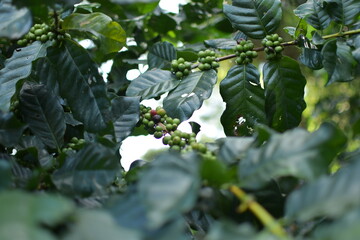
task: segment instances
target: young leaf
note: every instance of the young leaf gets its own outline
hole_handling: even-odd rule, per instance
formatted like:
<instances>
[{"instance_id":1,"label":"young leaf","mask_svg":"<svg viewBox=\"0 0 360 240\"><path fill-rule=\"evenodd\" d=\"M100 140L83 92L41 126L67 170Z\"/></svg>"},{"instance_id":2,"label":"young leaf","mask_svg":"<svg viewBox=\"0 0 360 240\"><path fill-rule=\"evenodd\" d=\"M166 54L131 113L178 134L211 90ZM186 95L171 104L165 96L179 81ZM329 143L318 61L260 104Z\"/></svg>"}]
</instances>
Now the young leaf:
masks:
<instances>
[{"instance_id":1,"label":"young leaf","mask_svg":"<svg viewBox=\"0 0 360 240\"><path fill-rule=\"evenodd\" d=\"M310 183L299 189L291 193L288 198L285 207L285 216L289 219L295 219L302 222L307 221L313 218L324 216L331 217L337 217L342 215L355 207L359 208L360 189L358 186L360 179L360 163L359 159L357 159L347 166L340 169L337 173L332 176L324 177L317 180L316 182Z\"/></svg>"},{"instance_id":2,"label":"young leaf","mask_svg":"<svg viewBox=\"0 0 360 240\"><path fill-rule=\"evenodd\" d=\"M130 135L132 130L135 126L139 119L139 107L140 103L139 101L139 97L118 97L112 100L112 108L113 122L115 131L116 141L120 142Z\"/></svg>"},{"instance_id":3,"label":"young leaf","mask_svg":"<svg viewBox=\"0 0 360 240\"><path fill-rule=\"evenodd\" d=\"M13 6L9 4L0 4L0 38L4 37L11 39L17 39L21 37L28 32L32 24L32 19L31 12L26 8L17 9Z\"/></svg>"},{"instance_id":4,"label":"young leaf","mask_svg":"<svg viewBox=\"0 0 360 240\"><path fill-rule=\"evenodd\" d=\"M259 80L259 74L257 68L251 64L245 65L236 65L231 68L226 76L220 84L220 92L223 99L226 104L226 108L221 117L221 121L226 135L251 135L253 127L258 123L265 123L265 103L264 90L261 88Z\"/></svg>"},{"instance_id":5,"label":"young leaf","mask_svg":"<svg viewBox=\"0 0 360 240\"><path fill-rule=\"evenodd\" d=\"M331 40L325 44L322 50L323 60L323 64L325 69L328 73L328 80L327 85L336 82L346 82L350 81L354 79L354 75L356 68L356 61L353 56L350 48L344 40L338 39L339 40L333 39L335 40Z\"/></svg>"},{"instance_id":6,"label":"young leaf","mask_svg":"<svg viewBox=\"0 0 360 240\"><path fill-rule=\"evenodd\" d=\"M170 62L174 59L176 59L176 51L174 47L171 43L167 42L159 42L155 44L149 49L148 58L149 69L158 68L170 68Z\"/></svg>"},{"instance_id":7,"label":"young leaf","mask_svg":"<svg viewBox=\"0 0 360 240\"><path fill-rule=\"evenodd\" d=\"M139 194L147 209L149 220L149 228L156 228L184 212L190 210L193 206L197 198L197 191L200 186L200 182L198 160L194 155L188 156L188 158L184 158L177 154L166 153L161 155L156 159L154 161L152 167L143 173L139 183Z\"/></svg>"},{"instance_id":8,"label":"young leaf","mask_svg":"<svg viewBox=\"0 0 360 240\"><path fill-rule=\"evenodd\" d=\"M25 78L29 76L31 71L32 62L37 59L45 56L47 47L50 46L50 42L42 45L38 40L32 44L28 46L23 48L19 48L15 50L11 58L7 59L5 62L5 67L0 70L0 110L7 112L10 105L10 100L16 90L16 83L20 80Z\"/></svg>"},{"instance_id":9,"label":"young leaf","mask_svg":"<svg viewBox=\"0 0 360 240\"><path fill-rule=\"evenodd\" d=\"M343 25L348 25L352 24L356 22L356 18L360 13L360 2L357 0L326 0L329 4L327 9L331 17L336 21Z\"/></svg>"},{"instance_id":10,"label":"young leaf","mask_svg":"<svg viewBox=\"0 0 360 240\"><path fill-rule=\"evenodd\" d=\"M309 133L301 129L294 129L281 134L272 135L270 139L264 145L259 148L249 150L244 158L239 162L238 174L242 185L248 188L258 188L264 186L272 179L283 176L292 176L307 180L313 180L322 175L328 173L328 167L330 163L336 155L343 147L346 142L346 138L340 130L329 124L324 124L315 133ZM290 147L288 143L291 143Z\"/></svg>"},{"instance_id":11,"label":"young leaf","mask_svg":"<svg viewBox=\"0 0 360 240\"><path fill-rule=\"evenodd\" d=\"M52 181L61 192L74 195L87 196L94 194L103 194L106 189L114 180L116 175L120 173L120 165L119 160L113 151L97 143L89 143L73 156L67 157L63 166L54 172L52 176Z\"/></svg>"},{"instance_id":12,"label":"young leaf","mask_svg":"<svg viewBox=\"0 0 360 240\"><path fill-rule=\"evenodd\" d=\"M192 73L188 76L181 80L179 85L172 91L168 95L164 100L164 108L168 113L172 117L178 118L182 121L190 118L194 111L200 108L204 100L210 97L213 87L215 84L217 79L217 75L216 71L211 69L207 71L201 71Z\"/></svg>"},{"instance_id":13,"label":"young leaf","mask_svg":"<svg viewBox=\"0 0 360 240\"><path fill-rule=\"evenodd\" d=\"M159 69L154 69L149 71L148 71L141 75L137 78L131 81L130 85L127 89L126 94L128 96L139 96L143 99L148 99L152 98L157 97L175 88L179 83L179 82L171 72Z\"/></svg>"},{"instance_id":14,"label":"young leaf","mask_svg":"<svg viewBox=\"0 0 360 240\"><path fill-rule=\"evenodd\" d=\"M65 98L72 111L73 114L76 119L84 123L85 129L90 132L97 132L105 129L107 125L110 103L107 97L105 84L101 76L99 75L97 67L90 57L85 49L71 41L66 41L61 48L53 48L48 50L48 58L53 66L56 70L59 81L60 92L61 96Z\"/></svg>"},{"instance_id":15,"label":"young leaf","mask_svg":"<svg viewBox=\"0 0 360 240\"><path fill-rule=\"evenodd\" d=\"M62 28L65 30L73 30L83 32L87 32L92 34L100 40L100 47L98 51L106 55L110 53L117 52L125 45L126 39L126 33L118 23L114 21L108 16L104 14L99 12L89 14L85 14L73 13L64 19L64 21L62 24Z\"/></svg>"},{"instance_id":16,"label":"young leaf","mask_svg":"<svg viewBox=\"0 0 360 240\"><path fill-rule=\"evenodd\" d=\"M294 10L294 14L298 16L300 18L305 18L306 21L316 29L321 30L322 30L329 26L331 20L330 16L326 10L326 4L328 4L324 1L318 0L308 0L307 2L299 6Z\"/></svg>"},{"instance_id":17,"label":"young leaf","mask_svg":"<svg viewBox=\"0 0 360 240\"><path fill-rule=\"evenodd\" d=\"M60 150L63 144L65 131L66 128L64 112L62 107L57 97L53 92L48 90L45 85L25 82L19 96L22 116L31 129L32 133L39 137L45 145L51 148Z\"/></svg>"},{"instance_id":18,"label":"young leaf","mask_svg":"<svg viewBox=\"0 0 360 240\"><path fill-rule=\"evenodd\" d=\"M263 70L265 89L265 109L267 118L270 126L276 130L283 131L296 127L300 123L302 112L306 106L304 99L304 89L306 81L300 70L299 65L296 61L288 57L284 57L280 59L268 62L264 65Z\"/></svg>"},{"instance_id":19,"label":"young leaf","mask_svg":"<svg viewBox=\"0 0 360 240\"><path fill-rule=\"evenodd\" d=\"M223 9L224 13L229 20L232 24L234 28L241 31L251 38L260 39L265 37L265 36L274 32L280 24L282 16L281 2L278 0L233 0L231 5L224 4Z\"/></svg>"}]
</instances>

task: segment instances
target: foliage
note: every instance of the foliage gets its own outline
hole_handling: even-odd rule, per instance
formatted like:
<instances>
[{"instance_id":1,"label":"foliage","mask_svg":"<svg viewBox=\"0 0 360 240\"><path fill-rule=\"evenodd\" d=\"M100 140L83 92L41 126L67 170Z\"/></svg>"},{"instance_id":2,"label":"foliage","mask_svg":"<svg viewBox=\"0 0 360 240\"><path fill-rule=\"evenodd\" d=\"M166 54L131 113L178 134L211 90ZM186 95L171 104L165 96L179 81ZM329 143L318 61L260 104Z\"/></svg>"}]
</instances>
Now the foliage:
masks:
<instances>
[{"instance_id":1,"label":"foliage","mask_svg":"<svg viewBox=\"0 0 360 240\"><path fill-rule=\"evenodd\" d=\"M181 6L179 15L160 9L158 0L20 1L0 0L0 239L121 239L134 240L203 239L207 240L228 239L312 239L356 239L359 234L360 118L359 86L360 52L360 3L356 0L310 0L306 1L252 0L193 0ZM225 106L220 119L226 137L206 143L197 136L202 124L191 122L192 132L181 131L179 125L193 116L218 87ZM127 170L121 166L119 150L125 139L139 134L152 135L170 149L157 154L152 161L135 160ZM148 67L136 79L128 80L130 70L139 69L144 65ZM106 79L99 73L100 66L112 62L112 67ZM157 101L158 107L152 108L143 104L150 99ZM144 147L139 143L131 151Z\"/></svg>"}]
</instances>

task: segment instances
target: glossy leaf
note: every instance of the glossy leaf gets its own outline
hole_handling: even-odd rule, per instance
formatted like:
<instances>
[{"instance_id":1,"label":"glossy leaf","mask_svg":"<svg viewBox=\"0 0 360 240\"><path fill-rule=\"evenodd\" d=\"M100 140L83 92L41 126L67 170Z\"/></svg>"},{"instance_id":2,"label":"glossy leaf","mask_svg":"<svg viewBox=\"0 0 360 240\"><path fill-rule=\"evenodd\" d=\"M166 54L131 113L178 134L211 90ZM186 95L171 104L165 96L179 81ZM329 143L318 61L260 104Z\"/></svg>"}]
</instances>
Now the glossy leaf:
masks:
<instances>
[{"instance_id":1,"label":"glossy leaf","mask_svg":"<svg viewBox=\"0 0 360 240\"><path fill-rule=\"evenodd\" d=\"M170 68L170 64L173 59L176 59L176 51L174 47L171 43L167 42L159 42L155 44L149 49L148 57L148 61L149 69L158 68Z\"/></svg>"},{"instance_id":2,"label":"glossy leaf","mask_svg":"<svg viewBox=\"0 0 360 240\"><path fill-rule=\"evenodd\" d=\"M329 26L331 20L330 16L326 10L326 3L325 1L317 0L308 0L307 2L297 7L294 11L295 15L296 15L300 18L305 18L306 21L316 29L320 30L324 29Z\"/></svg>"},{"instance_id":3,"label":"glossy leaf","mask_svg":"<svg viewBox=\"0 0 360 240\"><path fill-rule=\"evenodd\" d=\"M330 15L334 20L342 24L343 25L348 25L352 24L357 21L356 17L359 16L360 12L360 2L357 0L326 0L329 4L328 8L327 8Z\"/></svg>"},{"instance_id":4,"label":"glossy leaf","mask_svg":"<svg viewBox=\"0 0 360 240\"><path fill-rule=\"evenodd\" d=\"M306 81L300 70L299 65L296 61L288 57L284 57L280 59L272 61L266 63L263 68L265 91L265 106L266 114L269 125L276 130L283 131L296 127L300 122L302 113L306 106L304 99L304 89Z\"/></svg>"},{"instance_id":5,"label":"glossy leaf","mask_svg":"<svg viewBox=\"0 0 360 240\"><path fill-rule=\"evenodd\" d=\"M204 100L210 97L213 88L217 80L217 74L215 70L210 70L206 71L201 71L192 73L188 76L182 79L177 87L172 91L168 95L164 100L164 108L171 117L178 118L182 121L190 118L194 111L200 108Z\"/></svg>"},{"instance_id":6,"label":"glossy leaf","mask_svg":"<svg viewBox=\"0 0 360 240\"><path fill-rule=\"evenodd\" d=\"M194 206L197 197L196 193L200 186L199 167L195 155L191 155L191 157L185 158L181 157L180 155L167 153L161 155L156 159L154 161L151 168L144 172L139 182L139 194L147 209L149 220L149 227L154 228L159 227L167 221L179 216L180 214L189 210Z\"/></svg>"},{"instance_id":7,"label":"glossy leaf","mask_svg":"<svg viewBox=\"0 0 360 240\"><path fill-rule=\"evenodd\" d=\"M120 165L119 160L113 151L97 143L90 143L83 148L73 156L68 156L65 161L64 165L53 173L52 179L57 188L62 192L73 195L88 196L94 194L104 193L105 189L114 181L116 175L120 173Z\"/></svg>"},{"instance_id":8,"label":"glossy leaf","mask_svg":"<svg viewBox=\"0 0 360 240\"><path fill-rule=\"evenodd\" d=\"M25 78L29 76L31 71L32 63L33 61L46 55L46 50L50 43L42 44L37 41L27 47L16 49L11 57L5 61L5 67L0 70L0 110L7 112L10 105L10 100L15 92L16 88L16 83L20 80Z\"/></svg>"},{"instance_id":9,"label":"glossy leaf","mask_svg":"<svg viewBox=\"0 0 360 240\"><path fill-rule=\"evenodd\" d=\"M336 82L347 82L353 80L355 72L356 66L356 61L352 55L351 48L347 45L345 41L341 40L331 40L325 44L322 50L323 60L323 64L325 69L328 73L328 80L327 85Z\"/></svg>"},{"instance_id":10,"label":"glossy leaf","mask_svg":"<svg viewBox=\"0 0 360 240\"><path fill-rule=\"evenodd\" d=\"M13 113L1 113L0 111L0 144L7 147L11 147L16 145L19 141L19 140L27 126L25 125L16 118Z\"/></svg>"},{"instance_id":11,"label":"glossy leaf","mask_svg":"<svg viewBox=\"0 0 360 240\"><path fill-rule=\"evenodd\" d=\"M360 179L360 163L359 158L340 170L332 176L324 177L317 180L316 182L310 183L290 194L285 205L285 214L288 219L295 219L302 222L318 217L325 216L332 218L340 216L352 209L360 206L360 202L358 200L360 197L360 189L358 186Z\"/></svg>"},{"instance_id":12,"label":"glossy leaf","mask_svg":"<svg viewBox=\"0 0 360 240\"><path fill-rule=\"evenodd\" d=\"M60 150L63 144L65 131L66 127L63 109L57 97L53 92L48 90L44 85L40 84L28 83L26 82L20 92L21 113L25 121L29 126L33 134L39 137L45 145L51 148Z\"/></svg>"},{"instance_id":13,"label":"glossy leaf","mask_svg":"<svg viewBox=\"0 0 360 240\"><path fill-rule=\"evenodd\" d=\"M329 124L324 124L314 134L298 128L288 131L282 134L274 134L264 145L259 148L249 150L244 158L239 162L238 174L242 185L248 188L258 188L264 186L272 179L284 176L293 176L302 179L309 180L313 180L328 172L328 166L337 154L344 146L346 142L346 138L340 130Z\"/></svg>"},{"instance_id":14,"label":"glossy leaf","mask_svg":"<svg viewBox=\"0 0 360 240\"><path fill-rule=\"evenodd\" d=\"M11 39L17 39L21 37L28 32L32 24L32 19L31 12L26 8L16 9L14 6L6 4L0 4L0 38L3 37Z\"/></svg>"},{"instance_id":15,"label":"glossy leaf","mask_svg":"<svg viewBox=\"0 0 360 240\"><path fill-rule=\"evenodd\" d=\"M357 208L348 212L343 216L335 221L334 222L318 226L315 231L311 239L322 240L335 240L339 239L346 240L352 240L360 235L360 208Z\"/></svg>"},{"instance_id":16,"label":"glossy leaf","mask_svg":"<svg viewBox=\"0 0 360 240\"><path fill-rule=\"evenodd\" d=\"M241 31L251 38L259 39L263 38L267 35L275 32L279 25L282 17L281 1L277 0L233 0L231 5L224 4L224 13L230 21L234 28Z\"/></svg>"},{"instance_id":17,"label":"glossy leaf","mask_svg":"<svg viewBox=\"0 0 360 240\"><path fill-rule=\"evenodd\" d=\"M306 66L312 69L317 70L323 68L321 51L320 51L317 49L306 48L302 48L302 52L299 58L299 61Z\"/></svg>"},{"instance_id":18,"label":"glossy leaf","mask_svg":"<svg viewBox=\"0 0 360 240\"><path fill-rule=\"evenodd\" d=\"M48 57L53 66L56 70L58 74L60 92L61 96L65 98L72 111L74 118L84 123L85 129L91 132L95 132L103 130L107 125L110 103L107 97L105 84L101 76L99 75L97 67L90 57L85 49L71 41L66 41L62 48L53 48L48 51Z\"/></svg>"},{"instance_id":19,"label":"glossy leaf","mask_svg":"<svg viewBox=\"0 0 360 240\"><path fill-rule=\"evenodd\" d=\"M127 89L126 94L128 96L139 96L143 99L148 99L156 97L161 95L175 88L179 84L179 80L177 80L173 74L169 71L162 70L158 69L154 69L146 72L142 74L137 78L131 81L130 85Z\"/></svg>"},{"instance_id":20,"label":"glossy leaf","mask_svg":"<svg viewBox=\"0 0 360 240\"><path fill-rule=\"evenodd\" d=\"M132 130L135 126L139 119L140 111L139 107L140 103L139 101L139 97L118 97L112 100L112 107L113 121L116 139L119 143L120 142L130 135Z\"/></svg>"},{"instance_id":21,"label":"glossy leaf","mask_svg":"<svg viewBox=\"0 0 360 240\"><path fill-rule=\"evenodd\" d=\"M221 121L226 135L250 135L254 126L258 123L265 123L265 103L264 90L261 88L259 80L260 77L257 68L251 64L246 65L236 65L230 69L226 77L222 81L220 85L220 92L223 99L226 104L226 108L221 117Z\"/></svg>"},{"instance_id":22,"label":"glossy leaf","mask_svg":"<svg viewBox=\"0 0 360 240\"><path fill-rule=\"evenodd\" d=\"M83 32L87 32L93 34L100 42L100 46L98 51L104 54L108 54L110 53L117 52L125 45L126 39L126 33L118 23L114 21L108 16L104 14L99 12L88 14L84 14L74 13L65 18L62 24L62 28L65 30L73 30Z\"/></svg>"}]
</instances>

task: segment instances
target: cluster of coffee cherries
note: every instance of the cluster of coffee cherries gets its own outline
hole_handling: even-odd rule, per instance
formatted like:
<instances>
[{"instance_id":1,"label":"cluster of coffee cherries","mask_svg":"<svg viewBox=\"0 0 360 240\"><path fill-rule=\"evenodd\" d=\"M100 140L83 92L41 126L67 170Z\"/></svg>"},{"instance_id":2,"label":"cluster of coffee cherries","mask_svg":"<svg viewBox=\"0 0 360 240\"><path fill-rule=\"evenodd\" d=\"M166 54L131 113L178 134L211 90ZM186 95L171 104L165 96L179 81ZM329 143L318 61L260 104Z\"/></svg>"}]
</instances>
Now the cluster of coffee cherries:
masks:
<instances>
[{"instance_id":1,"label":"cluster of coffee cherries","mask_svg":"<svg viewBox=\"0 0 360 240\"><path fill-rule=\"evenodd\" d=\"M211 69L215 69L219 67L219 63L216 60L216 55L215 51L214 51L207 49L204 51L199 51L198 56L199 65L198 68L202 71L210 70Z\"/></svg>"},{"instance_id":2,"label":"cluster of coffee cherries","mask_svg":"<svg viewBox=\"0 0 360 240\"><path fill-rule=\"evenodd\" d=\"M239 65L251 63L253 59L254 57L255 59L258 55L256 51L253 51L254 45L251 40L242 40L235 46L234 50L237 57L235 61Z\"/></svg>"},{"instance_id":3,"label":"cluster of coffee cherries","mask_svg":"<svg viewBox=\"0 0 360 240\"><path fill-rule=\"evenodd\" d=\"M184 60L184 58L177 58L179 59L172 60L171 65L171 72L175 75L177 79L181 79L185 76L189 75L191 71L191 63Z\"/></svg>"},{"instance_id":4,"label":"cluster of coffee cherries","mask_svg":"<svg viewBox=\"0 0 360 240\"><path fill-rule=\"evenodd\" d=\"M201 153L205 153L208 151L205 145L196 141L196 134L183 132L177 129L178 125L180 124L180 120L177 118L172 118L167 115L165 110L161 107L157 107L156 109L152 109L143 105L140 105L140 116L139 125L143 125L145 129L157 139L162 139L163 144L170 146L170 149L185 152L192 150L195 150Z\"/></svg>"},{"instance_id":5,"label":"cluster of coffee cherries","mask_svg":"<svg viewBox=\"0 0 360 240\"><path fill-rule=\"evenodd\" d=\"M23 38L18 40L17 44L21 46L25 46L29 45L35 41L40 41L44 43L50 40L56 40L61 41L65 38L72 38L69 34L62 31L54 31L54 29L45 23L41 23L43 24L36 24L30 28L30 30Z\"/></svg>"},{"instance_id":6,"label":"cluster of coffee cherries","mask_svg":"<svg viewBox=\"0 0 360 240\"><path fill-rule=\"evenodd\" d=\"M262 44L265 48L264 50L267 55L266 54L266 59L273 59L277 57L281 56L281 52L285 49L284 48L281 44L283 42L283 38L279 37L279 35L277 34L270 34L272 35L268 35L262 40Z\"/></svg>"},{"instance_id":7,"label":"cluster of coffee cherries","mask_svg":"<svg viewBox=\"0 0 360 240\"><path fill-rule=\"evenodd\" d=\"M77 137L73 137L67 145L66 147L62 148L62 152L66 152L71 150L75 150L75 151L79 150L84 146L85 142L85 140L83 139L78 139Z\"/></svg>"}]
</instances>

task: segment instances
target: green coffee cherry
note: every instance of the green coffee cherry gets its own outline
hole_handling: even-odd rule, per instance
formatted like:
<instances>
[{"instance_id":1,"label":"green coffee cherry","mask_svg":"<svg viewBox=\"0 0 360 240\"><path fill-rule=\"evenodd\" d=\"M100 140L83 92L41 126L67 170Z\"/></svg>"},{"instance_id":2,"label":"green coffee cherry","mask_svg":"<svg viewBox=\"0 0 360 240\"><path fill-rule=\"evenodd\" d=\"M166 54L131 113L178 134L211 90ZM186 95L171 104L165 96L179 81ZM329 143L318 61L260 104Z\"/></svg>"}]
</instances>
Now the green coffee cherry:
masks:
<instances>
[{"instance_id":1,"label":"green coffee cherry","mask_svg":"<svg viewBox=\"0 0 360 240\"><path fill-rule=\"evenodd\" d=\"M171 72L175 75L177 79L181 79L185 76L189 75L191 71L191 63L187 62L182 58L180 58L176 60L172 60L171 65Z\"/></svg>"},{"instance_id":2,"label":"green coffee cherry","mask_svg":"<svg viewBox=\"0 0 360 240\"><path fill-rule=\"evenodd\" d=\"M257 57L257 52L255 51L253 51L254 45L251 40L243 40L238 43L238 44L234 49L236 56L238 56L235 60L236 63L240 65L245 64L251 63L253 59L253 58Z\"/></svg>"},{"instance_id":3,"label":"green coffee cherry","mask_svg":"<svg viewBox=\"0 0 360 240\"><path fill-rule=\"evenodd\" d=\"M282 52L284 48L281 44L283 41L283 39L276 34L270 34L272 35L268 35L262 40L262 44L265 48L264 51L266 54L266 59L269 60L281 57L282 54L280 53Z\"/></svg>"},{"instance_id":4,"label":"green coffee cherry","mask_svg":"<svg viewBox=\"0 0 360 240\"><path fill-rule=\"evenodd\" d=\"M219 63L216 60L216 52L209 49L204 50L206 51L200 51L198 54L198 60L199 64L198 66L199 70L204 71L212 69L215 69L219 67Z\"/></svg>"}]
</instances>

